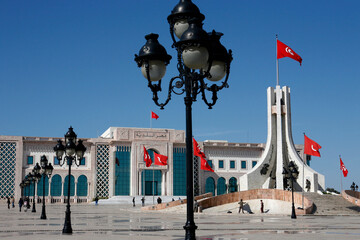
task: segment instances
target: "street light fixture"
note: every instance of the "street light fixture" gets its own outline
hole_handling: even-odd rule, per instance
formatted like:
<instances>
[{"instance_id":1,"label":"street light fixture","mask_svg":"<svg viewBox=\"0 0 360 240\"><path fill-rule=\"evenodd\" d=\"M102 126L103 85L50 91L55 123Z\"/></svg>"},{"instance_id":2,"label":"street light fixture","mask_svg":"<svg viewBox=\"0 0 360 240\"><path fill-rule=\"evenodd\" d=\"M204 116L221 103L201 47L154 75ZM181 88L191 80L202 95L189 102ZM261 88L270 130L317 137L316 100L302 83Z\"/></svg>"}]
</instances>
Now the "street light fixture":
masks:
<instances>
[{"instance_id":1,"label":"street light fixture","mask_svg":"<svg viewBox=\"0 0 360 240\"><path fill-rule=\"evenodd\" d=\"M62 143L62 140L58 140L58 144L54 148L54 150L61 166L63 166L66 161L69 167L68 178L68 192L66 212L65 219L64 227L62 233L65 234L72 234L71 220L70 201L70 194L71 166L73 162L78 166L80 165L80 162L84 155L86 148L83 144L81 139L77 140L77 136L73 130L74 129L70 126L69 130L65 135L65 147ZM63 157L64 153L65 155L64 160ZM76 142L78 142L77 144L76 146Z\"/></svg>"},{"instance_id":2,"label":"street light fixture","mask_svg":"<svg viewBox=\"0 0 360 240\"><path fill-rule=\"evenodd\" d=\"M288 171L284 166L282 174L283 173L285 177L285 179L290 179L291 181L292 200L292 212L291 217L292 219L296 219L295 207L294 202L294 182L298 177L299 172L297 168L298 168L293 161L290 161L288 165Z\"/></svg>"},{"instance_id":3,"label":"street light fixture","mask_svg":"<svg viewBox=\"0 0 360 240\"><path fill-rule=\"evenodd\" d=\"M46 217L45 196L45 181L46 177L50 178L51 174L52 176L53 167L51 163L48 163L48 161L45 155L41 156L40 164L41 166L41 175L43 179L43 200L41 217L39 218L44 219L48 218Z\"/></svg>"},{"instance_id":4,"label":"street light fixture","mask_svg":"<svg viewBox=\"0 0 360 240\"><path fill-rule=\"evenodd\" d=\"M210 109L216 104L217 99L217 92L224 88L228 87L227 81L230 73L230 64L232 60L232 54L231 50L227 51L225 47L220 43L220 37L224 34L214 31L207 33L202 29L202 21L206 18L200 12L197 6L189 0L180 0L180 2L176 5L167 19L170 26L170 34L173 41L173 46L177 52L177 67L180 74L170 79L167 99L160 104L158 94L161 90L161 82L171 58L167 53L165 49L158 41L159 35L152 33L145 36L146 44L139 50L139 55L135 55L135 60L143 75L148 81L148 87L152 90L154 103L162 109L171 99L172 93L179 95L186 93L184 98L186 109L186 184L187 206L187 220L184 228L186 232L185 239L195 239L195 232L197 228L194 221L193 204L194 206L193 187L193 161L192 138L192 103L196 101L197 95L201 93L202 98L205 103ZM215 82L225 78L221 85L213 84L209 86L205 79ZM212 100L208 101L206 96L206 92L211 92Z\"/></svg>"},{"instance_id":5,"label":"street light fixture","mask_svg":"<svg viewBox=\"0 0 360 240\"><path fill-rule=\"evenodd\" d=\"M41 177L40 172L41 168L39 164L40 163L36 163L36 164L33 169L32 171L33 172L28 174L30 175L29 178L33 182L34 186L33 188L34 190L33 201L32 212L36 212L35 203L36 199L35 201L35 186L37 182Z\"/></svg>"}]
</instances>

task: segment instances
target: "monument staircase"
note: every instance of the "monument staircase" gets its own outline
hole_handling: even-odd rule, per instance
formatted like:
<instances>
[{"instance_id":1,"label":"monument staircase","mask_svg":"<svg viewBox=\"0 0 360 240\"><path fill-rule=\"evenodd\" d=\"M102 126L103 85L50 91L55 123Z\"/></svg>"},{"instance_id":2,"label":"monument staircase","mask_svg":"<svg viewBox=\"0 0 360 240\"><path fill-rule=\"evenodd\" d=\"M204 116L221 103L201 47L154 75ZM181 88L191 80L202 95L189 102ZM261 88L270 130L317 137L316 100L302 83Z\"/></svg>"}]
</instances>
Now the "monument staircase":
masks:
<instances>
[{"instance_id":1,"label":"monument staircase","mask_svg":"<svg viewBox=\"0 0 360 240\"><path fill-rule=\"evenodd\" d=\"M303 195L314 203L313 214L318 215L360 215L360 207L353 204L345 199L340 195L335 195L327 194L321 195L317 193L309 193L307 192Z\"/></svg>"}]
</instances>

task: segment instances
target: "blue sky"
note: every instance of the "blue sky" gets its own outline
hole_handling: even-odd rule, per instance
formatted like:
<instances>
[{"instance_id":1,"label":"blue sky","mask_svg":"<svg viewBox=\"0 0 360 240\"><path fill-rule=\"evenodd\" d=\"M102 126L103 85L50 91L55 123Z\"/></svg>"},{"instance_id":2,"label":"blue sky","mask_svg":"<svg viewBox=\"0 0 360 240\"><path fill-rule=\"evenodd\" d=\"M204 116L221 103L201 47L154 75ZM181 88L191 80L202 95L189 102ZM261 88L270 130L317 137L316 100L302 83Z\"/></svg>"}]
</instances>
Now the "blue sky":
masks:
<instances>
[{"instance_id":1,"label":"blue sky","mask_svg":"<svg viewBox=\"0 0 360 240\"><path fill-rule=\"evenodd\" d=\"M166 18L178 1L174 0L92 1L67 0L61 1L28 1L22 0L8 1L0 0L0 104L1 110L0 135L43 136L61 137L71 124L79 137L97 137L110 126L127 127L150 127L149 112L155 112L161 117L152 123L153 128L185 129L185 108L182 96L174 96L164 110L159 110L151 100L152 94L133 59L145 41L144 36L152 32L160 34L159 41L173 57L163 81L165 91L169 79L177 74L175 58ZM267 134L266 97L267 87L276 85L276 55L275 34L279 35L280 40L295 50L303 59L303 65L289 58L280 59L280 86L288 85L291 89L293 138L296 144L303 144L303 132L322 146L322 158L313 157L312 168L325 175L327 187L340 188L339 154L349 170L349 176L343 180L344 187L348 188L354 180L360 186L360 176L356 173L360 171L358 148L360 135L360 109L359 104L360 82L359 54L360 50L360 28L359 1L271 1L229 0L221 2L210 0L193 0L205 16L204 29L223 32L222 44L233 51L229 88L220 92L218 103L209 111L200 98L193 106L193 132L198 141L210 139L244 142L265 143Z\"/></svg>"}]
</instances>

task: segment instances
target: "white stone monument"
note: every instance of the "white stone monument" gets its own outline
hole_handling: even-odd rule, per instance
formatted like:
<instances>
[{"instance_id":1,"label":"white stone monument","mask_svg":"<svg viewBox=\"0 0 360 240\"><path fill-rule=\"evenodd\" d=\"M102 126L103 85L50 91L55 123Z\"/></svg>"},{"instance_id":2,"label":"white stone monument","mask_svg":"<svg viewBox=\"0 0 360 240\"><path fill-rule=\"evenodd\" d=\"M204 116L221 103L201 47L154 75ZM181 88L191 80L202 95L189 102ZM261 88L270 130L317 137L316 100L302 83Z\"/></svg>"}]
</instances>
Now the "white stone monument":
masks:
<instances>
[{"instance_id":1,"label":"white stone monument","mask_svg":"<svg viewBox=\"0 0 360 240\"><path fill-rule=\"evenodd\" d=\"M290 88L285 85L282 89L278 84L275 89L270 86L267 90L268 131L267 140L265 150L257 165L250 171L246 174L240 177L240 190L243 191L251 189L265 189L269 188L284 189L284 184L283 167L286 167L290 161L295 161L294 162L298 168L299 174L297 181L294 184L294 190L300 191L306 186L305 179L310 180L310 192L315 192L325 189L325 177L315 171L306 164L306 160L302 159L301 158L295 149L292 137L291 122Z\"/></svg>"}]
</instances>

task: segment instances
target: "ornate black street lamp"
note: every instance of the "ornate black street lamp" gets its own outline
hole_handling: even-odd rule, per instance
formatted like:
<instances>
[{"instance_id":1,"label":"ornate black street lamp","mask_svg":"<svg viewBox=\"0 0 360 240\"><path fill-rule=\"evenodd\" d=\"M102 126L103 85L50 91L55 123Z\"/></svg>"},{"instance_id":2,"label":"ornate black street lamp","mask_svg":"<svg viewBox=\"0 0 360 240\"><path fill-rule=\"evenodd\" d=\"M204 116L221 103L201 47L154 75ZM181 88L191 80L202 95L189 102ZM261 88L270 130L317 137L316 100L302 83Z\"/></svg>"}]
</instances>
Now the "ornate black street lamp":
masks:
<instances>
[{"instance_id":1,"label":"ornate black street lamp","mask_svg":"<svg viewBox=\"0 0 360 240\"><path fill-rule=\"evenodd\" d=\"M355 191L356 185L354 181L350 187L352 191Z\"/></svg>"},{"instance_id":2,"label":"ornate black street lamp","mask_svg":"<svg viewBox=\"0 0 360 240\"><path fill-rule=\"evenodd\" d=\"M286 179L290 179L291 181L292 200L292 212L291 217L292 219L296 219L295 207L294 202L294 182L298 177L299 172L297 168L298 168L293 161L290 161L288 165L288 171L284 166L283 171L283 173Z\"/></svg>"},{"instance_id":3,"label":"ornate black street lamp","mask_svg":"<svg viewBox=\"0 0 360 240\"><path fill-rule=\"evenodd\" d=\"M43 180L43 198L42 203L43 201L42 208L41 219L46 219L47 217L46 218L45 195L45 183L46 177L50 178L51 174L52 176L53 167L51 163L48 163L48 161L45 155L44 154L41 158L40 162L41 168L41 173Z\"/></svg>"},{"instance_id":4,"label":"ornate black street lamp","mask_svg":"<svg viewBox=\"0 0 360 240\"><path fill-rule=\"evenodd\" d=\"M35 201L35 186L37 182L41 177L40 173L39 173L41 169L41 168L37 162L33 169L31 174L30 172L29 175L30 182L31 180L34 186L33 188L34 192L33 199L32 212L36 212L35 203L36 199Z\"/></svg>"},{"instance_id":5,"label":"ornate black street lamp","mask_svg":"<svg viewBox=\"0 0 360 240\"><path fill-rule=\"evenodd\" d=\"M68 178L68 192L66 212L65 219L64 227L62 233L65 234L72 234L71 220L70 201L70 194L71 166L73 162L78 166L80 165L80 162L84 155L86 148L80 139L77 141L77 136L73 130L74 129L70 126L69 130L65 135L65 147L62 143L62 140L58 140L58 144L54 148L55 153L56 151L56 156L59 161L61 167L66 161L69 167ZM65 155L64 160L63 157L64 153ZM76 143L77 142L77 146Z\"/></svg>"},{"instance_id":6,"label":"ornate black street lamp","mask_svg":"<svg viewBox=\"0 0 360 240\"><path fill-rule=\"evenodd\" d=\"M21 189L21 198L23 198L24 194L24 190L25 184L23 179L19 185Z\"/></svg>"},{"instance_id":7,"label":"ornate black street lamp","mask_svg":"<svg viewBox=\"0 0 360 240\"><path fill-rule=\"evenodd\" d=\"M167 19L170 25L170 32L173 42L173 46L177 52L177 68L180 74L170 79L167 98L163 103L159 103L158 92L162 91L161 82L171 58L167 53L165 49L158 41L158 35L152 33L144 37L148 42L139 50L139 55L135 55L135 60L140 68L143 75L148 81L148 86L151 90L153 94L153 102L162 109L170 101L172 93L179 95L186 93L184 98L186 109L186 180L187 210L187 219L184 229L186 230L185 239L195 239L195 232L197 228L194 222L194 218L193 207L194 203L193 190L193 161L192 138L192 103L196 101L197 95L201 94L203 100L210 110L217 100L217 92L224 88L228 87L227 80L228 80L232 58L231 50L227 51L225 47L220 43L220 37L224 34L213 31L207 34L202 28L202 21L206 18L200 12L197 6L189 0L180 0L180 2L176 5ZM213 83L209 86L205 79L216 82L224 78L226 79L219 85ZM207 101L206 92L211 92L211 101Z\"/></svg>"}]
</instances>

